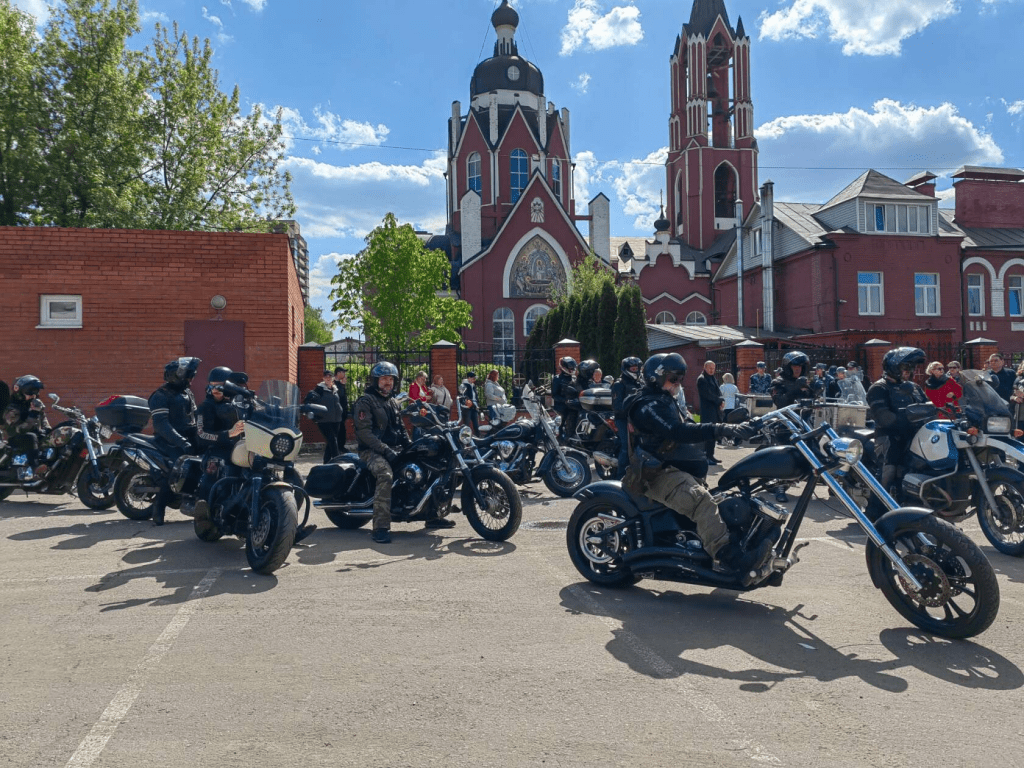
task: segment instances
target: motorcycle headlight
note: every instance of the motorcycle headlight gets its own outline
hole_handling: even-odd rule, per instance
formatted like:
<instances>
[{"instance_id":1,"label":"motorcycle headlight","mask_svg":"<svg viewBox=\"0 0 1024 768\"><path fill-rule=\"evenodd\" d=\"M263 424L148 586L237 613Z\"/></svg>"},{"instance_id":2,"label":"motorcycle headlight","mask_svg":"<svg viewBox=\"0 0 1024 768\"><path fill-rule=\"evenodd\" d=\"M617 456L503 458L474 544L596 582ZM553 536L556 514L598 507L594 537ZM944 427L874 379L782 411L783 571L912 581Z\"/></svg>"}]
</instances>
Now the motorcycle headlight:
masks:
<instances>
[{"instance_id":1,"label":"motorcycle headlight","mask_svg":"<svg viewBox=\"0 0 1024 768\"><path fill-rule=\"evenodd\" d=\"M459 433L459 439L462 444L467 447L473 445L473 437L472 430L467 426L463 426Z\"/></svg>"},{"instance_id":2,"label":"motorcycle headlight","mask_svg":"<svg viewBox=\"0 0 1024 768\"><path fill-rule=\"evenodd\" d=\"M850 438L838 438L831 441L829 446L829 450L833 456L844 464L851 465L858 463L861 459L863 455L863 444L858 440Z\"/></svg>"},{"instance_id":3,"label":"motorcycle headlight","mask_svg":"<svg viewBox=\"0 0 1024 768\"><path fill-rule=\"evenodd\" d=\"M995 433L1008 434L1011 430L1011 419L1007 416L1002 416L996 417L987 417L985 429L986 433Z\"/></svg>"},{"instance_id":4,"label":"motorcycle headlight","mask_svg":"<svg viewBox=\"0 0 1024 768\"><path fill-rule=\"evenodd\" d=\"M284 434L278 434L270 441L270 448L274 458L281 459L288 455L293 449L296 441L290 435Z\"/></svg>"},{"instance_id":5,"label":"motorcycle headlight","mask_svg":"<svg viewBox=\"0 0 1024 768\"><path fill-rule=\"evenodd\" d=\"M502 459L507 460L511 457L514 452L515 448L514 444L509 441L499 441L495 446Z\"/></svg>"}]
</instances>

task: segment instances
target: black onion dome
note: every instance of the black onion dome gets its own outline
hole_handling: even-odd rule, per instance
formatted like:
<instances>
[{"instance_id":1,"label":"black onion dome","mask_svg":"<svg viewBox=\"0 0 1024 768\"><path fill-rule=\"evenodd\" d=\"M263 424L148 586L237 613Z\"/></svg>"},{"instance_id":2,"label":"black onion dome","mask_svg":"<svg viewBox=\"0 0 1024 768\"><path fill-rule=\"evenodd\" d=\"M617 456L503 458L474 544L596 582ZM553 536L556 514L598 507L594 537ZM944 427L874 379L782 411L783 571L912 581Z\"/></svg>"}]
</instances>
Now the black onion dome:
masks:
<instances>
[{"instance_id":1,"label":"black onion dome","mask_svg":"<svg viewBox=\"0 0 1024 768\"><path fill-rule=\"evenodd\" d=\"M670 227L670 222L665 215L664 208L662 208L660 217L654 223L655 231L656 233L669 231Z\"/></svg>"},{"instance_id":2,"label":"black onion dome","mask_svg":"<svg viewBox=\"0 0 1024 768\"><path fill-rule=\"evenodd\" d=\"M543 95L544 91L543 77L538 67L520 56L496 56L485 60L476 67L470 85L471 97L497 90L509 90ZM510 76L510 71L513 67L518 75L514 80Z\"/></svg>"},{"instance_id":3,"label":"black onion dome","mask_svg":"<svg viewBox=\"0 0 1024 768\"><path fill-rule=\"evenodd\" d=\"M508 26L517 27L520 20L519 14L509 5L508 0L503 0L502 4L493 13L491 19L492 25L496 28L500 26Z\"/></svg>"}]
</instances>

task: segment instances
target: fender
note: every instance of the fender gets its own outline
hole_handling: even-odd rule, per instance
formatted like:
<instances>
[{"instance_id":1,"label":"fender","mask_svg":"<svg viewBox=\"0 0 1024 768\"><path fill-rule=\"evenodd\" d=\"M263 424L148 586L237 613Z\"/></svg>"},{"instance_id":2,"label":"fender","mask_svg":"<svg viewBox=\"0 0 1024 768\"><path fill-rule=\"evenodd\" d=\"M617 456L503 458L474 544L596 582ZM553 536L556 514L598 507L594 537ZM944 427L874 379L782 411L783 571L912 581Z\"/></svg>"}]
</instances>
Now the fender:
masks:
<instances>
[{"instance_id":1,"label":"fender","mask_svg":"<svg viewBox=\"0 0 1024 768\"><path fill-rule=\"evenodd\" d=\"M1004 482L1017 488L1024 491L1024 473L1014 468L1006 466L990 466L985 468L985 479L990 485L995 482ZM980 501L985 497L979 483L979 487L976 488L974 501L977 509L980 504Z\"/></svg>"},{"instance_id":2,"label":"fender","mask_svg":"<svg viewBox=\"0 0 1024 768\"><path fill-rule=\"evenodd\" d=\"M646 504L638 504L637 499L622 487L620 481L598 481L582 488L574 496L581 504L596 499L608 502L623 512L627 518L638 517L644 509L652 509L663 508L662 504L643 499Z\"/></svg>"},{"instance_id":3,"label":"fender","mask_svg":"<svg viewBox=\"0 0 1024 768\"><path fill-rule=\"evenodd\" d=\"M986 445L990 448L1003 451L1003 453L1019 462L1024 463L1024 443L1021 442L1007 436L986 435Z\"/></svg>"},{"instance_id":4,"label":"fender","mask_svg":"<svg viewBox=\"0 0 1024 768\"><path fill-rule=\"evenodd\" d=\"M873 525L886 542L890 542L901 529L924 518L933 516L931 511L922 508L912 507L903 507L884 514ZM866 547L866 558L875 588L881 589L881 585L875 578L870 566L873 557L886 557L877 546L869 538Z\"/></svg>"}]
</instances>

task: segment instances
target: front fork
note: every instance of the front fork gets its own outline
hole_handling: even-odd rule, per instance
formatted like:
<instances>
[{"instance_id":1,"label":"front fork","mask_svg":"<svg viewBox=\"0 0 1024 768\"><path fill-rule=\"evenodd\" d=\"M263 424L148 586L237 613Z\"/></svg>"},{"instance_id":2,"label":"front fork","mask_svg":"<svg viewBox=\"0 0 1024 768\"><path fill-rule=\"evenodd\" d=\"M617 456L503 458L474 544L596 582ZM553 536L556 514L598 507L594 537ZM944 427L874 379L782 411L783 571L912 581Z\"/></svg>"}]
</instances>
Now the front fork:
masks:
<instances>
[{"instance_id":1,"label":"front fork","mask_svg":"<svg viewBox=\"0 0 1024 768\"><path fill-rule=\"evenodd\" d=\"M251 530L255 530L259 523L260 495L263 479L260 475L256 474L252 477L249 528Z\"/></svg>"}]
</instances>

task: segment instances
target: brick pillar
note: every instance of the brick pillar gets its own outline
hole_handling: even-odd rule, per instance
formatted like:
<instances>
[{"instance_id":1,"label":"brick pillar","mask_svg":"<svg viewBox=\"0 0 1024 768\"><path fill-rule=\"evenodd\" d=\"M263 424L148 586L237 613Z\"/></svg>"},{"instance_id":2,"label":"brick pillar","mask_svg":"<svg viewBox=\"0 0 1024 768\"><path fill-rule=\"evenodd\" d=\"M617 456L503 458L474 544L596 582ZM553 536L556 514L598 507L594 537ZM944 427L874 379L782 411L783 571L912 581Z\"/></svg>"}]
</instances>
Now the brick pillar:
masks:
<instances>
[{"instance_id":1,"label":"brick pillar","mask_svg":"<svg viewBox=\"0 0 1024 768\"><path fill-rule=\"evenodd\" d=\"M866 354L866 363L864 373L864 379L863 383L866 390L872 383L883 376L882 359L892 346L893 343L879 339L871 339L862 345Z\"/></svg>"},{"instance_id":2,"label":"brick pillar","mask_svg":"<svg viewBox=\"0 0 1024 768\"><path fill-rule=\"evenodd\" d=\"M554 374L557 375L558 371L558 361L563 357L568 356L574 358L578 364L581 360L580 347L580 342L566 338L556 343L554 348L555 354L555 369Z\"/></svg>"},{"instance_id":3,"label":"brick pillar","mask_svg":"<svg viewBox=\"0 0 1024 768\"><path fill-rule=\"evenodd\" d=\"M735 345L737 373L737 379L736 384L740 392L746 393L749 389L750 377L757 373L756 362L764 360L764 346L752 340L747 340Z\"/></svg>"},{"instance_id":4,"label":"brick pillar","mask_svg":"<svg viewBox=\"0 0 1024 768\"><path fill-rule=\"evenodd\" d=\"M301 345L298 349L298 386L303 397L318 384L322 381L325 367L325 355L323 346L314 342ZM300 420L304 444L323 444L324 439L317 426L310 418L303 416Z\"/></svg>"},{"instance_id":5,"label":"brick pillar","mask_svg":"<svg viewBox=\"0 0 1024 768\"><path fill-rule=\"evenodd\" d=\"M447 341L439 341L430 348L430 371L431 377L429 383L433 384L433 377L439 375L443 377L446 388L452 393L453 398L457 397L459 383L457 369L457 345Z\"/></svg>"},{"instance_id":6,"label":"brick pillar","mask_svg":"<svg viewBox=\"0 0 1024 768\"><path fill-rule=\"evenodd\" d=\"M966 368L982 369L991 354L999 352L998 343L994 340L979 337L975 339L965 342L965 346L968 348L971 359L968 361L963 361Z\"/></svg>"}]
</instances>

